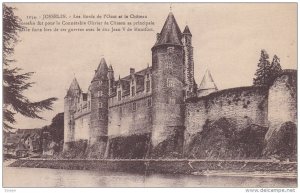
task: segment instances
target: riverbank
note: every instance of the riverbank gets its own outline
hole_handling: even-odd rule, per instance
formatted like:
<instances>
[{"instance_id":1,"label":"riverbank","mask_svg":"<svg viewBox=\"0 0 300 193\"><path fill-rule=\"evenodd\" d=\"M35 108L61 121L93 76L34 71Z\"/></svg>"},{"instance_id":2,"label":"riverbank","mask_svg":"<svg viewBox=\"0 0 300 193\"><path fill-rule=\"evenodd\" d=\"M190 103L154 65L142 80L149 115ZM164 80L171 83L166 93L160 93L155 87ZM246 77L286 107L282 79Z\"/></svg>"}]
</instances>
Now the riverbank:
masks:
<instances>
[{"instance_id":1,"label":"riverbank","mask_svg":"<svg viewBox=\"0 0 300 193\"><path fill-rule=\"evenodd\" d=\"M157 160L149 159L139 159L133 160L123 159L119 160L115 159L96 160L88 159L81 160L75 159L70 160L66 159L21 159L14 162L8 166L13 167L45 168L75 170L97 170L106 171L125 172L145 174L157 173L168 174L196 174L203 171L218 171L231 173L244 172L261 172L268 173L276 172L278 177L280 177L279 173L296 174L297 168L297 162L275 162L271 160L220 160L178 159Z\"/></svg>"}]
</instances>

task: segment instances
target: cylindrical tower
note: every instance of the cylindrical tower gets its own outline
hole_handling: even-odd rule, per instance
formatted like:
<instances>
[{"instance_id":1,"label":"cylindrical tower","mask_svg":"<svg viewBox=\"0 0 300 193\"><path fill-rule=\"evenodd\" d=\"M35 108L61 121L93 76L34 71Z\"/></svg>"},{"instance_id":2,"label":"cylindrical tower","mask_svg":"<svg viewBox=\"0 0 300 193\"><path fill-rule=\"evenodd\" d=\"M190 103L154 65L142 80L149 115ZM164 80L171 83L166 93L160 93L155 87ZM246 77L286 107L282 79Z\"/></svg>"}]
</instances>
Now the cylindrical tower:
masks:
<instances>
[{"instance_id":1,"label":"cylindrical tower","mask_svg":"<svg viewBox=\"0 0 300 193\"><path fill-rule=\"evenodd\" d=\"M89 142L90 146L97 146L96 150L97 157L104 157L107 142L108 122L108 94L109 90L108 75L108 68L104 58L102 58L93 78L90 89L91 91L91 104L90 127L90 133Z\"/></svg>"},{"instance_id":2,"label":"cylindrical tower","mask_svg":"<svg viewBox=\"0 0 300 193\"><path fill-rule=\"evenodd\" d=\"M69 150L71 142L75 141L74 140L74 134L75 130L74 126L74 113L75 113L74 109L76 109L76 104L80 95L81 91L82 92L76 79L77 78L74 78L66 95L64 99L64 145L63 150L65 151Z\"/></svg>"},{"instance_id":3,"label":"cylindrical tower","mask_svg":"<svg viewBox=\"0 0 300 193\"><path fill-rule=\"evenodd\" d=\"M173 152L181 153L183 142L184 120L184 102L183 93L184 71L183 72L184 64L184 55L183 46L181 41L182 35L174 17L172 13L170 13L161 32L157 37L156 43L152 49L152 86L153 108L152 120L153 124L152 139L152 143L153 149L152 156L161 156L156 153L159 152L164 155Z\"/></svg>"}]
</instances>

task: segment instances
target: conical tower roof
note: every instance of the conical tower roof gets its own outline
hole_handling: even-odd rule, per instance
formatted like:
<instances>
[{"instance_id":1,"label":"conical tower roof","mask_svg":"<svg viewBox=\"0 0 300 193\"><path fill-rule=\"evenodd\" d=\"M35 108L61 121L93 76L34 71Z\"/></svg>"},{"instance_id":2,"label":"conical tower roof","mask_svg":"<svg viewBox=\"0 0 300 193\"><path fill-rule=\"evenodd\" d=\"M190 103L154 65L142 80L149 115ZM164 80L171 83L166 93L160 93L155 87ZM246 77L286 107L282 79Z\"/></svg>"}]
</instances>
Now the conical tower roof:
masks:
<instances>
[{"instance_id":1,"label":"conical tower roof","mask_svg":"<svg viewBox=\"0 0 300 193\"><path fill-rule=\"evenodd\" d=\"M170 12L160 33L160 36L158 40L155 45L155 46L165 44L167 44L182 45L181 39L182 35L181 31L172 12Z\"/></svg>"},{"instance_id":2,"label":"conical tower roof","mask_svg":"<svg viewBox=\"0 0 300 193\"><path fill-rule=\"evenodd\" d=\"M104 58L102 58L95 73L93 80L107 78L108 68L108 67Z\"/></svg>"},{"instance_id":3,"label":"conical tower roof","mask_svg":"<svg viewBox=\"0 0 300 193\"><path fill-rule=\"evenodd\" d=\"M184 28L183 34L187 34L192 35L188 26L186 24L185 30Z\"/></svg>"},{"instance_id":4,"label":"conical tower roof","mask_svg":"<svg viewBox=\"0 0 300 193\"><path fill-rule=\"evenodd\" d=\"M81 89L76 78L74 78L70 86L68 91L67 92L67 96L72 96L76 95L76 94L81 92Z\"/></svg>"},{"instance_id":5,"label":"conical tower roof","mask_svg":"<svg viewBox=\"0 0 300 193\"><path fill-rule=\"evenodd\" d=\"M216 89L217 91L217 87L215 83L209 70L206 70L206 72L200 84L199 89L199 90L210 89Z\"/></svg>"}]
</instances>

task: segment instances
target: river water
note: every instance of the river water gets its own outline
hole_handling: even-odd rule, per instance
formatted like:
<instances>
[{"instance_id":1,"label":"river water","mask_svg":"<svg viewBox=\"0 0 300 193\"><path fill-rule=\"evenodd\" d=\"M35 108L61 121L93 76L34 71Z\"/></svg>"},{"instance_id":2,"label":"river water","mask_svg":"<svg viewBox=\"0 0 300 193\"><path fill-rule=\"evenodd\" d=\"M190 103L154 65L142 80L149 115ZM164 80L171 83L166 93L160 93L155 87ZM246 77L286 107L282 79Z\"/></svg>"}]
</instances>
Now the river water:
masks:
<instances>
[{"instance_id":1,"label":"river water","mask_svg":"<svg viewBox=\"0 0 300 193\"><path fill-rule=\"evenodd\" d=\"M266 178L246 177L230 177L208 176L179 175L161 174L153 174L145 176L144 175L119 172L87 171L89 170L73 170L53 169L41 168L3 167L3 186L6 187L251 187L255 188L266 187L284 187L289 188L297 186L297 179Z\"/></svg>"}]
</instances>

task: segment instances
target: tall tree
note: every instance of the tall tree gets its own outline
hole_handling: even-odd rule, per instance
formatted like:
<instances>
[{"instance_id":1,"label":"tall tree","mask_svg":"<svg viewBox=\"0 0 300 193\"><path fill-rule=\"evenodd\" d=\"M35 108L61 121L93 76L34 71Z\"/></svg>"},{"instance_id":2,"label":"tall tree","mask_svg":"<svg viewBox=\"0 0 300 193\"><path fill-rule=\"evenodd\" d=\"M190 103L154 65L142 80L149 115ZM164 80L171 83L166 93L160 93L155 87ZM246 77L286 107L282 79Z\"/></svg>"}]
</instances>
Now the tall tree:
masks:
<instances>
[{"instance_id":1,"label":"tall tree","mask_svg":"<svg viewBox=\"0 0 300 193\"><path fill-rule=\"evenodd\" d=\"M278 55L274 55L271 65L270 69L271 69L270 71L272 72L271 77L271 82L273 82L277 76L278 77L282 72L282 69L280 63L280 59L276 56Z\"/></svg>"},{"instance_id":2,"label":"tall tree","mask_svg":"<svg viewBox=\"0 0 300 193\"><path fill-rule=\"evenodd\" d=\"M63 141L64 135L64 113L59 113L55 115L55 116L52 120L51 124L49 126L49 131L52 138L56 143L59 143L62 139Z\"/></svg>"},{"instance_id":3,"label":"tall tree","mask_svg":"<svg viewBox=\"0 0 300 193\"><path fill-rule=\"evenodd\" d=\"M280 62L279 58L275 55L273 59L272 64L270 64L269 60L269 56L267 52L265 50L261 50L261 54L258 65L258 69L256 70L255 77L253 80L253 85L258 86L270 86L276 77L280 74L282 70L281 69Z\"/></svg>"},{"instance_id":4,"label":"tall tree","mask_svg":"<svg viewBox=\"0 0 300 193\"><path fill-rule=\"evenodd\" d=\"M34 83L28 81L33 74L33 72L21 73L22 69L17 67L11 67L11 63L16 62L15 60L11 59L13 57L15 45L19 42L19 38L18 33L25 28L21 25L21 21L19 17L15 16L14 11L15 9L4 4L3 5L3 70L3 123L4 129L9 130L14 128L12 125L16 123L15 116L16 112L26 117L42 119L39 113L45 110L52 110L53 102L58 99L53 97L47 99L35 102L30 101L27 97L23 95L23 91L29 89Z\"/></svg>"}]
</instances>

